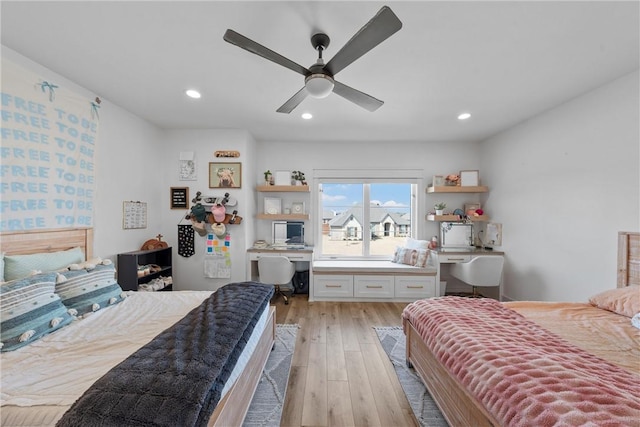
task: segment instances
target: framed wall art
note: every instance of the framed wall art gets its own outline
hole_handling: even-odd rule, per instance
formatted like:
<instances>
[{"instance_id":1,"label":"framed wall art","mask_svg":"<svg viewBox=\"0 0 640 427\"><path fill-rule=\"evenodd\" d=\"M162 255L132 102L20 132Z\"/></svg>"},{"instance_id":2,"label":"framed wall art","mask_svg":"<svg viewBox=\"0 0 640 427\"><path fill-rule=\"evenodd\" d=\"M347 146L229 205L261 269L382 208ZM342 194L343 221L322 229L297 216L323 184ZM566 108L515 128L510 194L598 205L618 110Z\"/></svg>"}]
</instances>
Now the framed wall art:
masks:
<instances>
[{"instance_id":1,"label":"framed wall art","mask_svg":"<svg viewBox=\"0 0 640 427\"><path fill-rule=\"evenodd\" d=\"M465 203L464 208L464 210L465 214L469 214L469 211L473 211L471 213L472 215L477 209L481 209L481 204L479 203Z\"/></svg>"},{"instance_id":2,"label":"framed wall art","mask_svg":"<svg viewBox=\"0 0 640 427\"><path fill-rule=\"evenodd\" d=\"M209 165L209 188L241 188L242 177L241 170L241 163L231 162L220 163L210 162Z\"/></svg>"},{"instance_id":3,"label":"framed wall art","mask_svg":"<svg viewBox=\"0 0 640 427\"><path fill-rule=\"evenodd\" d=\"M274 179L275 185L280 186L286 186L291 185L291 171L285 170L287 171L279 170L275 172Z\"/></svg>"},{"instance_id":4,"label":"framed wall art","mask_svg":"<svg viewBox=\"0 0 640 427\"><path fill-rule=\"evenodd\" d=\"M479 170L464 170L460 172L460 176L461 186L479 186Z\"/></svg>"},{"instance_id":5,"label":"framed wall art","mask_svg":"<svg viewBox=\"0 0 640 427\"><path fill-rule=\"evenodd\" d=\"M275 198L265 197L264 200L264 213L267 214L272 215L281 214L282 210L281 209L281 199L279 198Z\"/></svg>"},{"instance_id":6,"label":"framed wall art","mask_svg":"<svg viewBox=\"0 0 640 427\"><path fill-rule=\"evenodd\" d=\"M445 184L445 177L442 175L434 175L432 181L432 186L435 187L440 186L444 186Z\"/></svg>"}]
</instances>

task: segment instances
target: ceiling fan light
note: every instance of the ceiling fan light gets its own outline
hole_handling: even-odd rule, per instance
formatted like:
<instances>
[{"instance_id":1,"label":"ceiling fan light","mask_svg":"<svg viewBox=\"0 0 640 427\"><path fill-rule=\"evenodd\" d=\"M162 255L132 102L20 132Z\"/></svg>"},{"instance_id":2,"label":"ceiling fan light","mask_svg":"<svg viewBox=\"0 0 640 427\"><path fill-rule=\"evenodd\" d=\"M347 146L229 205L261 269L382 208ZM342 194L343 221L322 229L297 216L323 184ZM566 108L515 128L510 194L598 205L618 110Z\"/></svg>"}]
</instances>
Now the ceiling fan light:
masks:
<instances>
[{"instance_id":1,"label":"ceiling fan light","mask_svg":"<svg viewBox=\"0 0 640 427\"><path fill-rule=\"evenodd\" d=\"M324 98L328 96L332 91L334 87L334 80L330 76L323 74L310 74L305 80L305 85L306 89L310 96L317 98Z\"/></svg>"}]
</instances>

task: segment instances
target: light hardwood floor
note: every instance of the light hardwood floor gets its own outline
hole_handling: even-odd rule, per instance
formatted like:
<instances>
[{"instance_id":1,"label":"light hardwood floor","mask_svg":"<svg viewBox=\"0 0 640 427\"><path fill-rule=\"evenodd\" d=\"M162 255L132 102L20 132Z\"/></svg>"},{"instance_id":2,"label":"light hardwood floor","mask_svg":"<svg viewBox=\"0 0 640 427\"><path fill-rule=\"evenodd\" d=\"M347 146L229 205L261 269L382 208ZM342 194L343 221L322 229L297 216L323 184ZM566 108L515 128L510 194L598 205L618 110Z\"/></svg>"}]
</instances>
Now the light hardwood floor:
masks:
<instances>
[{"instance_id":1,"label":"light hardwood floor","mask_svg":"<svg viewBox=\"0 0 640 427\"><path fill-rule=\"evenodd\" d=\"M298 332L281 422L281 426L418 426L392 365L377 339L373 326L401 326L401 312L407 303L378 303L308 302L307 295L295 295L286 306L281 297L275 300L277 324L299 324Z\"/></svg>"}]
</instances>

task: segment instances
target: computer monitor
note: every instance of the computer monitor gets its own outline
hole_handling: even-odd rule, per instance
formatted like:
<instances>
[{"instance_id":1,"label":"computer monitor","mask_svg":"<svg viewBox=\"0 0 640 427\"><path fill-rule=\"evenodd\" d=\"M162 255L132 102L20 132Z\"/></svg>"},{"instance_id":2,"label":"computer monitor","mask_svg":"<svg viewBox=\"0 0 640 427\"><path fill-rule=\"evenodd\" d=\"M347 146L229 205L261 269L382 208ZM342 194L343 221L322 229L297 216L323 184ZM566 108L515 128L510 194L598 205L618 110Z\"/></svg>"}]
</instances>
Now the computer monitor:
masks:
<instances>
[{"instance_id":1,"label":"computer monitor","mask_svg":"<svg viewBox=\"0 0 640 427\"><path fill-rule=\"evenodd\" d=\"M304 222L294 221L274 221L272 231L272 241L273 245L300 246L304 246L305 242L304 237Z\"/></svg>"}]
</instances>

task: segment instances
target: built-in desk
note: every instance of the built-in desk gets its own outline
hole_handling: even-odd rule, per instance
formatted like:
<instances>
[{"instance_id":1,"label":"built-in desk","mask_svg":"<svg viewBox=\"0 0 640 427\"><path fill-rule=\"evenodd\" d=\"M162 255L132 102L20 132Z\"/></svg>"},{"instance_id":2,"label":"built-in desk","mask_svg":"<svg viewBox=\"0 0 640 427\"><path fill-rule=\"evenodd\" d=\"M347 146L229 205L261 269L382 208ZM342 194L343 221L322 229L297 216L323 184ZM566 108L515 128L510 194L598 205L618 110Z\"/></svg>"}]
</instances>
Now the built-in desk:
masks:
<instances>
[{"instance_id":1,"label":"built-in desk","mask_svg":"<svg viewBox=\"0 0 640 427\"><path fill-rule=\"evenodd\" d=\"M429 264L437 269L437 279L438 283L445 281L447 282L447 291L456 292L470 292L471 287L450 276L448 270L448 265L455 263L469 262L473 258L480 255L504 256L504 252L477 248L439 248L430 250ZM481 288L483 295L485 295L502 301L502 280L499 287L491 287ZM442 294L445 290L441 288L440 293Z\"/></svg>"},{"instance_id":2,"label":"built-in desk","mask_svg":"<svg viewBox=\"0 0 640 427\"><path fill-rule=\"evenodd\" d=\"M307 246L299 249L277 247L257 248L251 248L247 250L247 280L258 281L259 277L258 268L258 261L261 257L268 256L285 256L293 262L301 263L296 266L297 270L309 270L309 288L311 292L313 281L313 274L311 266L313 258L313 247Z\"/></svg>"}]
</instances>

